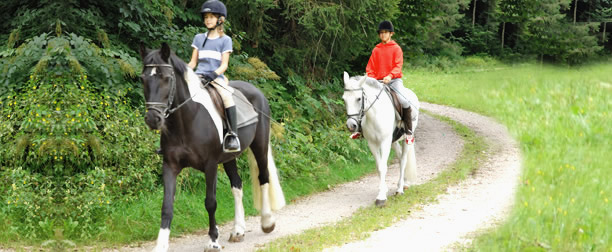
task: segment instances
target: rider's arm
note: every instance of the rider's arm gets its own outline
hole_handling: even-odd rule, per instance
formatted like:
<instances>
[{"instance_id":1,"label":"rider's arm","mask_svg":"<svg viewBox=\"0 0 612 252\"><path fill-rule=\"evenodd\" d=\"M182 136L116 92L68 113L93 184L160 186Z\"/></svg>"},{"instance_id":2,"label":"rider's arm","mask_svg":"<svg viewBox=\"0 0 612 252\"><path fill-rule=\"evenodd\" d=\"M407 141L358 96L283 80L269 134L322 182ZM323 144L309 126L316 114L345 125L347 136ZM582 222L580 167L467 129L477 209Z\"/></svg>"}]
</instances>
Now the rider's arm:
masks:
<instances>
[{"instance_id":1,"label":"rider's arm","mask_svg":"<svg viewBox=\"0 0 612 252\"><path fill-rule=\"evenodd\" d=\"M219 68L214 71L219 75L223 74L227 69L228 67L230 55L231 52L226 52L222 54L221 64Z\"/></svg>"},{"instance_id":2,"label":"rider's arm","mask_svg":"<svg viewBox=\"0 0 612 252\"><path fill-rule=\"evenodd\" d=\"M391 70L391 78L393 79L402 77L403 55L403 52L399 46L398 45L393 55L393 67Z\"/></svg>"},{"instance_id":3,"label":"rider's arm","mask_svg":"<svg viewBox=\"0 0 612 252\"><path fill-rule=\"evenodd\" d=\"M198 55L199 52L197 48L193 48L192 56L190 62L189 61L188 65L191 69L195 69L196 65L197 67Z\"/></svg>"}]
</instances>

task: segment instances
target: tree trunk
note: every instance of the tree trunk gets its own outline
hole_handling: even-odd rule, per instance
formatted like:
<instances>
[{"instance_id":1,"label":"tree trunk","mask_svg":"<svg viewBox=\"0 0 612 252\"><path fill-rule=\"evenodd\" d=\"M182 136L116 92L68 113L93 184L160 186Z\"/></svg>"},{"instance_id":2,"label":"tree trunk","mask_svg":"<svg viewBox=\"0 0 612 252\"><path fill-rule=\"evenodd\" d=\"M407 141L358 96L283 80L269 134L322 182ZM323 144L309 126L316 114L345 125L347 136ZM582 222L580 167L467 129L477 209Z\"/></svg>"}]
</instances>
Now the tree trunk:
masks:
<instances>
[{"instance_id":1,"label":"tree trunk","mask_svg":"<svg viewBox=\"0 0 612 252\"><path fill-rule=\"evenodd\" d=\"M578 0L574 0L574 6L573 21L575 25L576 22L577 6L577 4Z\"/></svg>"},{"instance_id":2,"label":"tree trunk","mask_svg":"<svg viewBox=\"0 0 612 252\"><path fill-rule=\"evenodd\" d=\"M501 38L501 44L502 54L503 52L504 44L505 34L505 30L506 22L503 22Z\"/></svg>"},{"instance_id":3,"label":"tree trunk","mask_svg":"<svg viewBox=\"0 0 612 252\"><path fill-rule=\"evenodd\" d=\"M472 22L472 27L474 27L475 23L476 12L476 8L477 0L474 0L473 3L474 3L473 6Z\"/></svg>"},{"instance_id":4,"label":"tree trunk","mask_svg":"<svg viewBox=\"0 0 612 252\"><path fill-rule=\"evenodd\" d=\"M602 23L604 24L602 35L602 43L605 43L605 34L606 30L607 22Z\"/></svg>"}]
</instances>

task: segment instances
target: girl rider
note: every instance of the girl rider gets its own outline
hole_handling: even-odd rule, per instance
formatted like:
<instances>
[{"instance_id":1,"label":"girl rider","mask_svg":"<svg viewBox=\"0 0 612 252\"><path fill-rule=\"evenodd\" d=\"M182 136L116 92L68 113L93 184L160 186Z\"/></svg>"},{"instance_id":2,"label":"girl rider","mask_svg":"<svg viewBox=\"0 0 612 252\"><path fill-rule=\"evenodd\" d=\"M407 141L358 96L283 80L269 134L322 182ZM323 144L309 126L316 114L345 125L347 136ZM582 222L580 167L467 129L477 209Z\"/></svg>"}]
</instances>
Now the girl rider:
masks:
<instances>
[{"instance_id":1,"label":"girl rider","mask_svg":"<svg viewBox=\"0 0 612 252\"><path fill-rule=\"evenodd\" d=\"M192 45L193 49L192 56L188 66L194 70L200 76L204 83L209 83L214 86L222 98L225 109L229 129L223 140L223 150L226 152L236 152L240 151L240 143L237 135L236 120L236 110L234 101L232 96L233 90L228 83L228 79L222 74L228 69L229 58L232 51L232 39L224 34L223 25L227 16L227 11L226 7L222 2L215 0L209 0L204 3L201 8L201 13L208 32L195 35Z\"/></svg>"}]
</instances>

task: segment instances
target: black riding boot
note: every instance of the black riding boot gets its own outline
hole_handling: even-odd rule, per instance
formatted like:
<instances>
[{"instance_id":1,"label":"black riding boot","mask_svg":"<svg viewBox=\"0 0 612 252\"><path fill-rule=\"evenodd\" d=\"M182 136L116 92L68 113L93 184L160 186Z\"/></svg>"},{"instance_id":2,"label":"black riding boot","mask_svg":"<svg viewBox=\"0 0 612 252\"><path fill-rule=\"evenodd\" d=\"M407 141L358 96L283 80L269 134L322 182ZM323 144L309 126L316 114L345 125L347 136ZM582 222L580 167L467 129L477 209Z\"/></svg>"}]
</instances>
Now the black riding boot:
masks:
<instances>
[{"instance_id":1,"label":"black riding boot","mask_svg":"<svg viewBox=\"0 0 612 252\"><path fill-rule=\"evenodd\" d=\"M403 108L403 116L404 128L407 135L411 135L413 134L412 129L411 109L411 108L412 107L407 107L409 108Z\"/></svg>"},{"instance_id":2,"label":"black riding boot","mask_svg":"<svg viewBox=\"0 0 612 252\"><path fill-rule=\"evenodd\" d=\"M237 107L233 106L225 109L228 126L228 133L224 136L223 147L224 152L236 152L240 151L240 143L237 134L236 108Z\"/></svg>"}]
</instances>

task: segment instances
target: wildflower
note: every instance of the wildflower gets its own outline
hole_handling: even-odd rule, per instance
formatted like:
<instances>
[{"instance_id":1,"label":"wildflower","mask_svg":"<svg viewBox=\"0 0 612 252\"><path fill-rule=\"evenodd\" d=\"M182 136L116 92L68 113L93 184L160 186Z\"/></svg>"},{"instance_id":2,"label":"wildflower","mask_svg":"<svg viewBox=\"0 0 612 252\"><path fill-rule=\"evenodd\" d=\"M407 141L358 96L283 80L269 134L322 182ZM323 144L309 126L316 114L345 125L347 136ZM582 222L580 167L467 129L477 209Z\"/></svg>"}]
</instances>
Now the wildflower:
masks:
<instances>
[{"instance_id":1,"label":"wildflower","mask_svg":"<svg viewBox=\"0 0 612 252\"><path fill-rule=\"evenodd\" d=\"M33 89L36 90L38 88L35 86L33 86Z\"/></svg>"},{"instance_id":2,"label":"wildflower","mask_svg":"<svg viewBox=\"0 0 612 252\"><path fill-rule=\"evenodd\" d=\"M81 89L84 90L84 86L81 86Z\"/></svg>"},{"instance_id":3,"label":"wildflower","mask_svg":"<svg viewBox=\"0 0 612 252\"><path fill-rule=\"evenodd\" d=\"M528 206L528 202L524 201L524 206L527 207Z\"/></svg>"},{"instance_id":4,"label":"wildflower","mask_svg":"<svg viewBox=\"0 0 612 252\"><path fill-rule=\"evenodd\" d=\"M60 108L58 107L56 107L56 111L60 111Z\"/></svg>"},{"instance_id":5,"label":"wildflower","mask_svg":"<svg viewBox=\"0 0 612 252\"><path fill-rule=\"evenodd\" d=\"M12 185L13 190L17 190L16 185L14 182Z\"/></svg>"}]
</instances>

